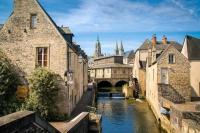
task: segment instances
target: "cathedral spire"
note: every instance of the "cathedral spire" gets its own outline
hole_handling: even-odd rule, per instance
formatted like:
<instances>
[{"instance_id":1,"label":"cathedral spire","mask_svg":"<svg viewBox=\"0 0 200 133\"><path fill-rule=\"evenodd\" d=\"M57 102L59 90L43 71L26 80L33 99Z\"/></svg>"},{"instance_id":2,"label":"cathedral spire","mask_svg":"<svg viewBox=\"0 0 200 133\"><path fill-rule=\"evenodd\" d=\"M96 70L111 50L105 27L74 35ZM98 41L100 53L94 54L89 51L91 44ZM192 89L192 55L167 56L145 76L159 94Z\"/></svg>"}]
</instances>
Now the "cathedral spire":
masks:
<instances>
[{"instance_id":1,"label":"cathedral spire","mask_svg":"<svg viewBox=\"0 0 200 133\"><path fill-rule=\"evenodd\" d=\"M101 44L99 38L99 36L97 36L97 41L95 47L95 55L94 53L95 58L97 58L101 56L102 56L101 51Z\"/></svg>"},{"instance_id":2,"label":"cathedral spire","mask_svg":"<svg viewBox=\"0 0 200 133\"><path fill-rule=\"evenodd\" d=\"M119 55L119 51L118 44L116 41L116 44L115 55Z\"/></svg>"},{"instance_id":3,"label":"cathedral spire","mask_svg":"<svg viewBox=\"0 0 200 133\"><path fill-rule=\"evenodd\" d=\"M123 56L124 54L123 42L121 41L120 47L119 50L119 55Z\"/></svg>"}]
</instances>

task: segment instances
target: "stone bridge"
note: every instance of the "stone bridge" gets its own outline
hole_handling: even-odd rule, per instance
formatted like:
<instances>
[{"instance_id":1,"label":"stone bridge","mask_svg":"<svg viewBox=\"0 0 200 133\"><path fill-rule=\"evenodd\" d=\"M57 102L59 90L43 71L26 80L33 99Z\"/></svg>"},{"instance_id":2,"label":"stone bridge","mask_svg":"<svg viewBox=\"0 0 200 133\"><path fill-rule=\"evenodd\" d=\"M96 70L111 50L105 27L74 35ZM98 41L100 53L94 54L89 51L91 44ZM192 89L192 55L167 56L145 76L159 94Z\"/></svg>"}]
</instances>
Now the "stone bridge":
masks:
<instances>
[{"instance_id":1,"label":"stone bridge","mask_svg":"<svg viewBox=\"0 0 200 133\"><path fill-rule=\"evenodd\" d=\"M128 78L117 79L111 78L96 78L95 81L97 83L97 87L99 88L104 87L121 87L125 84L128 84L129 80Z\"/></svg>"}]
</instances>

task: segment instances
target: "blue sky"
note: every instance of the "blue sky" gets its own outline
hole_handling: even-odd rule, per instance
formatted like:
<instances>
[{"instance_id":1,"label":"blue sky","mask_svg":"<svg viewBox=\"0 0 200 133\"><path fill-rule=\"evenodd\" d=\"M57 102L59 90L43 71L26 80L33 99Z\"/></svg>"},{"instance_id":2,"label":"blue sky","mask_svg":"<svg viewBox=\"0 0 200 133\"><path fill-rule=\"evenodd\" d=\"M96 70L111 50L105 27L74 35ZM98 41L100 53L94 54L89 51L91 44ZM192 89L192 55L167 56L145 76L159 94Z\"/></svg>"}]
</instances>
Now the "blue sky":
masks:
<instances>
[{"instance_id":1,"label":"blue sky","mask_svg":"<svg viewBox=\"0 0 200 133\"><path fill-rule=\"evenodd\" d=\"M94 52L95 43L98 35L102 44L102 49L103 53L112 54L115 47L116 41L120 42L122 40L126 51L138 48L146 38L151 38L152 34L156 34L159 41L162 39L162 35L166 35L169 40L173 40L182 43L185 35L188 34L200 38L200 0L39 0L40 2L56 23L60 26L60 25L69 26L75 35L74 40L85 50L88 55L92 55ZM0 0L0 23L4 23L12 11L13 4L13 0Z\"/></svg>"}]
</instances>

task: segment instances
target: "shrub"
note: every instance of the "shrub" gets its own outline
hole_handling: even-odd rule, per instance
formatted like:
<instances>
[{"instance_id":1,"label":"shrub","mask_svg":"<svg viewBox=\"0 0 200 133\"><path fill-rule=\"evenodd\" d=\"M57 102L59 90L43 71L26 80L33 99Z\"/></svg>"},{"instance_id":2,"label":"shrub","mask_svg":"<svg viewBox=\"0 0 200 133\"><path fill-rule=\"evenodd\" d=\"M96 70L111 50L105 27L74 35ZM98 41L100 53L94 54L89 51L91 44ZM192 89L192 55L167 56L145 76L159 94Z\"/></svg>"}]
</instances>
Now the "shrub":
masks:
<instances>
[{"instance_id":1,"label":"shrub","mask_svg":"<svg viewBox=\"0 0 200 133\"><path fill-rule=\"evenodd\" d=\"M14 70L14 66L12 65L10 61L1 50L0 53L0 116L10 114L8 113L12 113L19 109L21 105L21 101L20 103L16 98L15 94L17 87L20 83L20 80L18 79L18 75L16 74Z\"/></svg>"},{"instance_id":2,"label":"shrub","mask_svg":"<svg viewBox=\"0 0 200 133\"><path fill-rule=\"evenodd\" d=\"M54 112L56 112L56 107L55 102L58 95L58 89L59 91L58 82L58 76L51 72L43 68L37 68L33 73L30 78L29 80L29 84L30 92L29 96L26 100L25 104L23 105L23 109L25 109L35 111L39 113L43 118L47 120L51 120L51 116L54 116Z\"/></svg>"}]
</instances>

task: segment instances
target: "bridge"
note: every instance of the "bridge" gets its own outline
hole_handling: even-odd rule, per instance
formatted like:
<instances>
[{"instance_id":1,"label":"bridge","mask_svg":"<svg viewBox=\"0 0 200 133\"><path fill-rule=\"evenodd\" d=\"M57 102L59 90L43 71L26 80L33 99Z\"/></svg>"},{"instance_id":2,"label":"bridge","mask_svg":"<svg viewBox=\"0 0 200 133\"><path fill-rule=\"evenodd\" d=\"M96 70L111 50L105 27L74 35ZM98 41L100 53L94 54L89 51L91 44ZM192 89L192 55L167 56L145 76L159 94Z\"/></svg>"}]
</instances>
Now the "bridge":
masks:
<instances>
[{"instance_id":1,"label":"bridge","mask_svg":"<svg viewBox=\"0 0 200 133\"><path fill-rule=\"evenodd\" d=\"M94 60L94 64L90 69L90 78L94 80L97 84L98 89L99 88L112 87L121 87L125 84L128 84L130 76L131 76L132 70L132 66L125 64L123 64L123 56L110 56L106 57L102 57L95 59Z\"/></svg>"},{"instance_id":2,"label":"bridge","mask_svg":"<svg viewBox=\"0 0 200 133\"><path fill-rule=\"evenodd\" d=\"M97 78L96 77L95 81L97 84L98 88L109 87L121 87L126 84L128 84L129 80L129 78L118 79L112 78L99 78L101 79Z\"/></svg>"}]
</instances>

